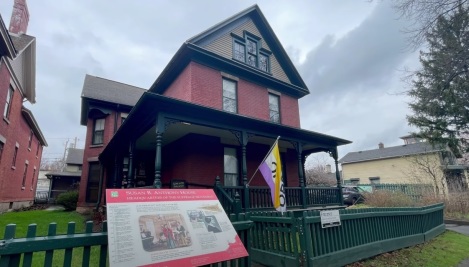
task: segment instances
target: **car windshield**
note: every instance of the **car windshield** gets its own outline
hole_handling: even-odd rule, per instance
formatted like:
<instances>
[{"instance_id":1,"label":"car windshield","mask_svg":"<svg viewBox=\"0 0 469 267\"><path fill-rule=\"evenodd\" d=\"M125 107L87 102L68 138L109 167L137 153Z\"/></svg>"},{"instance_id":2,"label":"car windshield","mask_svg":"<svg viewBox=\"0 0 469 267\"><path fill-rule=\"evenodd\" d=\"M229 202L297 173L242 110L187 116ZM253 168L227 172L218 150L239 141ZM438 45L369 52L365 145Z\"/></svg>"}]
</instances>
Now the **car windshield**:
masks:
<instances>
[{"instance_id":1,"label":"car windshield","mask_svg":"<svg viewBox=\"0 0 469 267\"><path fill-rule=\"evenodd\" d=\"M358 192L358 189L353 187L344 187L343 190L343 192Z\"/></svg>"}]
</instances>

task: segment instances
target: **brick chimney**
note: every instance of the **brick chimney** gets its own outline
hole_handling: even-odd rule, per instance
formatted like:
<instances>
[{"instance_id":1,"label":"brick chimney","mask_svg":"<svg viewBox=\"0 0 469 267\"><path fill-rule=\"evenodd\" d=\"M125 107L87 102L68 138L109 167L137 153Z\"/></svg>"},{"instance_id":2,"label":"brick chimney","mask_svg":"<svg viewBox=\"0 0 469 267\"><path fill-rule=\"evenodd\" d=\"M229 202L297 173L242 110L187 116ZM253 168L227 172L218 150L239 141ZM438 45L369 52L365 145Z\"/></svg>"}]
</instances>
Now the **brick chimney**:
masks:
<instances>
[{"instance_id":1,"label":"brick chimney","mask_svg":"<svg viewBox=\"0 0 469 267\"><path fill-rule=\"evenodd\" d=\"M325 169L326 167L326 173L331 173L331 165L330 164L326 164Z\"/></svg>"},{"instance_id":2,"label":"brick chimney","mask_svg":"<svg viewBox=\"0 0 469 267\"><path fill-rule=\"evenodd\" d=\"M384 145L381 141L378 145L379 149L384 149Z\"/></svg>"},{"instance_id":3,"label":"brick chimney","mask_svg":"<svg viewBox=\"0 0 469 267\"><path fill-rule=\"evenodd\" d=\"M9 31L10 33L21 34L26 33L29 21L29 15L28 8L26 2L26 0L14 0L14 3L13 10L10 22Z\"/></svg>"}]
</instances>

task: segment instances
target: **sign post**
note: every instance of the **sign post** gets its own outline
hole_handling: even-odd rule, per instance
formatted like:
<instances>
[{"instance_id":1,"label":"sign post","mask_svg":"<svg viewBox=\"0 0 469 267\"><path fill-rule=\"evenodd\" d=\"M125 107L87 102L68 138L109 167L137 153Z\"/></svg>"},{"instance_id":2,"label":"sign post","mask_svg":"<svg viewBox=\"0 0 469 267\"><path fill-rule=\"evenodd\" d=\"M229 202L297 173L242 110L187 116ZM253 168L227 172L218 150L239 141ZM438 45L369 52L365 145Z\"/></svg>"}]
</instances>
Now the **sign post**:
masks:
<instances>
[{"instance_id":1,"label":"sign post","mask_svg":"<svg viewBox=\"0 0 469 267\"><path fill-rule=\"evenodd\" d=\"M213 191L208 189L106 189L109 250L109 258L110 266L163 266L167 267L192 266L199 266L248 256L247 252Z\"/></svg>"}]
</instances>

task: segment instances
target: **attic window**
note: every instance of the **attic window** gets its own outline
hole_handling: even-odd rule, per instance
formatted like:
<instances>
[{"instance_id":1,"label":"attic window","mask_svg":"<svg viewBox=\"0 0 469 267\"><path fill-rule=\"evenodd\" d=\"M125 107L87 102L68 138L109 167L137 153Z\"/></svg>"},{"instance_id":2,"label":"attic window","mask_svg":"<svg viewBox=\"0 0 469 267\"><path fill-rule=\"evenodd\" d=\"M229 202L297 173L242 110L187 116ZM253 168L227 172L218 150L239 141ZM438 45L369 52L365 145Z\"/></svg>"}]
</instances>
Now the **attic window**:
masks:
<instances>
[{"instance_id":1,"label":"attic window","mask_svg":"<svg viewBox=\"0 0 469 267\"><path fill-rule=\"evenodd\" d=\"M233 40L233 59L247 64L253 67L261 70L265 72L270 73L270 56L271 52L262 47L262 43L260 38L252 34L245 31L244 33L244 37L242 37L232 34Z\"/></svg>"}]
</instances>

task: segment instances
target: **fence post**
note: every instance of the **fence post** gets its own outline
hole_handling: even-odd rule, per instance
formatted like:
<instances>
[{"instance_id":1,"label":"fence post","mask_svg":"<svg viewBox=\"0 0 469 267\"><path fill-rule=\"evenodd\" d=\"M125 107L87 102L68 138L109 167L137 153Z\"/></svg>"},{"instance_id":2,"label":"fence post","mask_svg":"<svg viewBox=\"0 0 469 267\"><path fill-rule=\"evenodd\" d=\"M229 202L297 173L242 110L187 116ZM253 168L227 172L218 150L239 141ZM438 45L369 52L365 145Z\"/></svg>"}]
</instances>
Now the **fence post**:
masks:
<instances>
[{"instance_id":1,"label":"fence post","mask_svg":"<svg viewBox=\"0 0 469 267\"><path fill-rule=\"evenodd\" d=\"M299 251L298 266L309 266L309 258L311 254L312 256L312 241L311 232L307 224L305 219L307 216L307 211L303 211L301 217L296 218L295 223L298 230L299 236L299 240L301 251Z\"/></svg>"},{"instance_id":2,"label":"fence post","mask_svg":"<svg viewBox=\"0 0 469 267\"><path fill-rule=\"evenodd\" d=\"M242 209L242 204L240 198L240 196L238 192L235 192L234 200L234 204L233 211L235 215L236 213L236 219L237 221L240 213L241 213Z\"/></svg>"}]
</instances>

